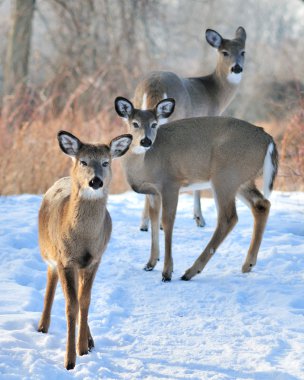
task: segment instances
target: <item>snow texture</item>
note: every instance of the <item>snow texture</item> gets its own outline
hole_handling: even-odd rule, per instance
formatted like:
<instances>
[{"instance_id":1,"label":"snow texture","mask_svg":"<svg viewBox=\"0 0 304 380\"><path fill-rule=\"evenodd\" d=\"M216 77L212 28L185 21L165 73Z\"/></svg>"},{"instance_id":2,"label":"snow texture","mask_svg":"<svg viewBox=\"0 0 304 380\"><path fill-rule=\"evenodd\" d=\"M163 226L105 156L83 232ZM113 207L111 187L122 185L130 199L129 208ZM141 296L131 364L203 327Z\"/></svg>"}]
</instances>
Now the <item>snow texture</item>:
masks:
<instances>
[{"instance_id":1,"label":"snow texture","mask_svg":"<svg viewBox=\"0 0 304 380\"><path fill-rule=\"evenodd\" d=\"M170 283L161 283L163 256L163 232L160 233L162 258L153 272L146 272L142 270L148 259L150 246L150 233L139 232L139 223L144 197L131 192L110 197L108 206L113 222L113 234L94 283L89 318L92 334L95 340L95 348L88 356L78 357L75 369L69 372L63 367L66 335L65 305L61 287L57 288L49 334L43 334L36 331L42 309L46 280L46 266L40 256L37 240L37 215L42 197L29 195L0 197L0 287L0 379L19 379L180 379L213 380L240 379L283 380L304 379L304 193L272 193L272 208L256 266L250 274L241 274L241 268L249 243L252 230L252 217L247 207L238 202L239 223L220 247L203 272L187 283L179 280L184 271L193 263L212 234L217 219L213 199L203 200L203 211L208 225L203 229L197 228L191 218L192 196L183 193L180 197L173 238L174 275Z\"/></svg>"}]
</instances>

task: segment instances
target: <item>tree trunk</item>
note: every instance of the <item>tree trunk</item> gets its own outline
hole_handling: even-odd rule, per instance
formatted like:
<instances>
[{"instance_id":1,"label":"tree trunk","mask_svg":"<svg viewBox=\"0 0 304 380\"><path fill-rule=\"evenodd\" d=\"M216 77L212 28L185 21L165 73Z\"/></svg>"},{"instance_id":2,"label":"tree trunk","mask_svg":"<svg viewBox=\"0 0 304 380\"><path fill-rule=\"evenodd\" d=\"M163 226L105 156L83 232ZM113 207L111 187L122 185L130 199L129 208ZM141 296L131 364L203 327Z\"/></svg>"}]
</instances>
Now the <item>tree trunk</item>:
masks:
<instances>
[{"instance_id":1,"label":"tree trunk","mask_svg":"<svg viewBox=\"0 0 304 380\"><path fill-rule=\"evenodd\" d=\"M28 76L28 71L32 29L32 23L35 5L35 0L11 0L11 22L8 40L4 70L2 109L2 115L1 132L4 137L4 143L9 144L12 137L12 133L16 126L20 127L27 117L28 111L24 106L27 97L26 93L26 84Z\"/></svg>"},{"instance_id":2,"label":"tree trunk","mask_svg":"<svg viewBox=\"0 0 304 380\"><path fill-rule=\"evenodd\" d=\"M5 105L5 98L8 98L25 86L28 75L28 67L32 30L32 23L35 4L35 0L12 0L11 20L11 24L8 41L4 71L3 98L3 105Z\"/></svg>"}]
</instances>

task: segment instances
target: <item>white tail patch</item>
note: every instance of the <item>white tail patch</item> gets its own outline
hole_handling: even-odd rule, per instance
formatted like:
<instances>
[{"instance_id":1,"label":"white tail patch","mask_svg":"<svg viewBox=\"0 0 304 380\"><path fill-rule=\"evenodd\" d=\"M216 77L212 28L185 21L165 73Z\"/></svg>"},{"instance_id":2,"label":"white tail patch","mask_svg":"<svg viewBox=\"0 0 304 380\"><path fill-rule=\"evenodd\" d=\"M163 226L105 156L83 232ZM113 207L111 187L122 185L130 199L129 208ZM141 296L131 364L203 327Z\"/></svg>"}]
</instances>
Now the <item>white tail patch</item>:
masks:
<instances>
[{"instance_id":1,"label":"white tail patch","mask_svg":"<svg viewBox=\"0 0 304 380\"><path fill-rule=\"evenodd\" d=\"M142 110L147 110L147 93L144 93L143 98L141 109Z\"/></svg>"},{"instance_id":2,"label":"white tail patch","mask_svg":"<svg viewBox=\"0 0 304 380\"><path fill-rule=\"evenodd\" d=\"M264 160L263 171L263 189L264 197L267 198L270 196L271 190L270 188L273 176L274 168L273 164L272 163L272 158L271 156L273 152L274 147L273 143L270 143L267 150Z\"/></svg>"}]
</instances>

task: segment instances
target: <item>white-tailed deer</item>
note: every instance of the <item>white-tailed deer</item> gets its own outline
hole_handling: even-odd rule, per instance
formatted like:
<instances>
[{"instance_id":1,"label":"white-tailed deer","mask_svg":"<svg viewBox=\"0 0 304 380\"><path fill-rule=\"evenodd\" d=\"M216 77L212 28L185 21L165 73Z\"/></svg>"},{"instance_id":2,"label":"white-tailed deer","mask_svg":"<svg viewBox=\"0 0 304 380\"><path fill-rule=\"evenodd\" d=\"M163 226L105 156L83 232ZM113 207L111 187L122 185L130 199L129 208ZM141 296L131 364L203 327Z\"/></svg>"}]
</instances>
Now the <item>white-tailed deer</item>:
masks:
<instances>
[{"instance_id":1,"label":"white-tailed deer","mask_svg":"<svg viewBox=\"0 0 304 380\"><path fill-rule=\"evenodd\" d=\"M174 99L162 100L150 113L150 120L144 127L137 124L138 118L143 111L134 108L131 102L124 98L118 97L115 101L116 113L128 121L129 131L133 136L133 141L122 161L127 180L134 191L149 195L149 214L151 221L151 255L144 269L153 270L159 258L159 211L162 203L162 221L165 237L165 257L162 275L163 281L170 281L173 269L173 263L171 251L173 225L175 218L179 192L191 189L211 188L216 202L218 214L217 227L209 243L192 266L182 277L183 280L189 280L203 269L209 260L213 256L220 244L237 223L235 200L237 196L250 207L254 218L254 228L250 247L241 271L248 272L256 264L257 256L270 208L270 202L266 199L271 191L277 171L278 157L276 147L272 137L260 128L238 119L221 117L203 117L184 119L157 127L159 119L169 117L174 107ZM263 173L264 182L264 197L256 187L255 179ZM140 150L145 152L138 154Z\"/></svg>"},{"instance_id":2,"label":"white-tailed deer","mask_svg":"<svg viewBox=\"0 0 304 380\"><path fill-rule=\"evenodd\" d=\"M62 151L74 159L70 177L61 178L45 194L39 213L39 243L42 257L48 263L47 283L42 316L38 328L39 332L47 333L50 325L50 315L59 276L66 302L67 334L67 340L65 362L66 369L74 369L76 361L76 345L75 341L76 325L79 316L79 329L77 349L79 355L87 354L95 345L88 324L88 313L91 296L91 290L95 275L111 234L112 225L110 216L106 208L109 184L111 179L111 160L126 153L132 140L132 136L124 135L114 138L109 145L102 144L98 145L86 144L68 132L62 131L58 133L59 144Z\"/></svg>"},{"instance_id":3,"label":"white-tailed deer","mask_svg":"<svg viewBox=\"0 0 304 380\"><path fill-rule=\"evenodd\" d=\"M193 78L182 78L171 72L153 72L146 77L143 81L139 83L135 90L134 103L135 108L145 110L152 110L160 100L167 98L174 98L176 102L176 109L169 121L201 116L220 116L234 97L238 86L241 80L244 63L246 33L243 27L239 27L236 31L234 39L225 39L217 32L208 28L205 35L207 42L219 51L215 70L212 74L205 76ZM200 191L194 191L194 218L198 226L204 227L205 223L201 210ZM140 230L147 231L149 222L148 213L149 206L148 202L147 196L142 218ZM136 120L141 125L143 114Z\"/></svg>"}]
</instances>

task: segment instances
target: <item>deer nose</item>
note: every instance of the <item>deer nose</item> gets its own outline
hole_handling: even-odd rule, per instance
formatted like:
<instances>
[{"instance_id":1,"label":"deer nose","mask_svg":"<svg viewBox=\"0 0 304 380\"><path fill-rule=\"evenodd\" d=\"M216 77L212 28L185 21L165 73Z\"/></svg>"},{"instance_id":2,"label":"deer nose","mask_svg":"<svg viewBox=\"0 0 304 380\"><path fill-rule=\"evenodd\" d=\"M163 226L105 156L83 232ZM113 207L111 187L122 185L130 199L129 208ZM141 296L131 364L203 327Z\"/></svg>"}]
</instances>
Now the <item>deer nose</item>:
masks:
<instances>
[{"instance_id":1,"label":"deer nose","mask_svg":"<svg viewBox=\"0 0 304 380\"><path fill-rule=\"evenodd\" d=\"M231 68L231 71L237 74L241 73L243 71L242 67L238 64L237 64Z\"/></svg>"},{"instance_id":2,"label":"deer nose","mask_svg":"<svg viewBox=\"0 0 304 380\"><path fill-rule=\"evenodd\" d=\"M142 145L142 146L147 148L151 146L152 145L152 141L148 138L146 137L140 141L140 145Z\"/></svg>"},{"instance_id":3,"label":"deer nose","mask_svg":"<svg viewBox=\"0 0 304 380\"><path fill-rule=\"evenodd\" d=\"M95 176L94 178L90 180L89 185L91 187L95 190L96 190L102 187L103 186L103 182L99 177Z\"/></svg>"}]
</instances>

